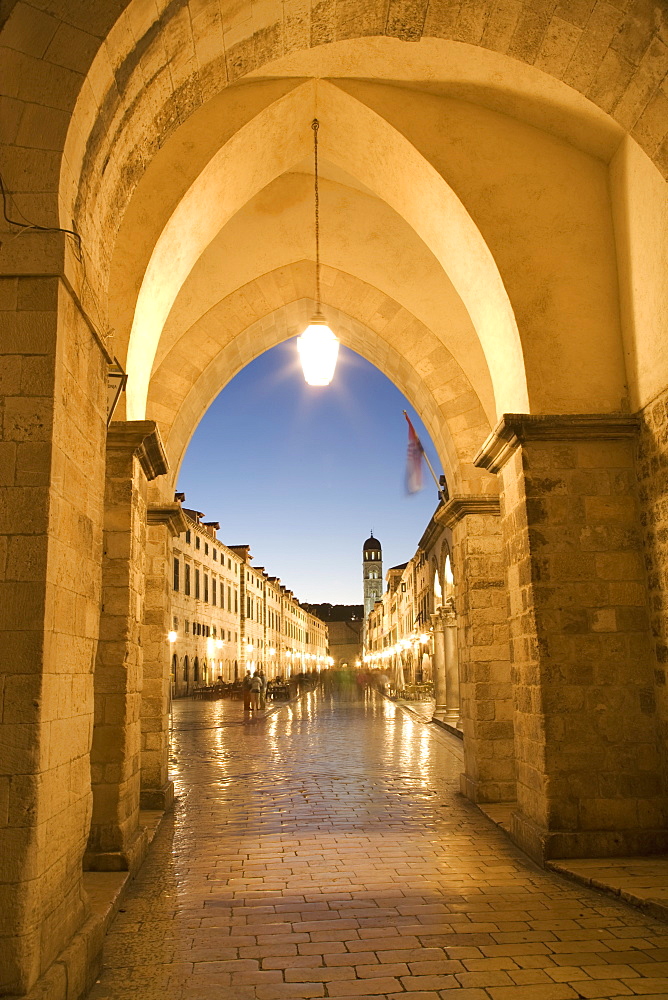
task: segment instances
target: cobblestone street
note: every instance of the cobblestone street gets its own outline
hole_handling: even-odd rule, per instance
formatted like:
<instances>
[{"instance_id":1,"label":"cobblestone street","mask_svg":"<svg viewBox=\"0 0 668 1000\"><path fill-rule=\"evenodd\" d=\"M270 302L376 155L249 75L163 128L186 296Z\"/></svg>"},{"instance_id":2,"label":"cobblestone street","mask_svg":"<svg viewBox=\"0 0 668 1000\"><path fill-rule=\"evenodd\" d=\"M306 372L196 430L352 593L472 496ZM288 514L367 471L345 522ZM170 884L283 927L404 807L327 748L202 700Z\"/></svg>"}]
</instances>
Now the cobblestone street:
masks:
<instances>
[{"instance_id":1,"label":"cobblestone street","mask_svg":"<svg viewBox=\"0 0 668 1000\"><path fill-rule=\"evenodd\" d=\"M322 694L311 694L265 719L243 719L239 703L182 701L174 704L173 771L178 799L173 816L165 820L106 942L104 972L91 994L92 1000L274 1000L323 997L400 997L404 1000L558 1000L641 995L647 1000L668 996L668 927L629 907L539 869L516 850L506 837L458 792L462 744L447 733L436 732L374 694L364 703L329 703Z\"/></svg>"}]
</instances>

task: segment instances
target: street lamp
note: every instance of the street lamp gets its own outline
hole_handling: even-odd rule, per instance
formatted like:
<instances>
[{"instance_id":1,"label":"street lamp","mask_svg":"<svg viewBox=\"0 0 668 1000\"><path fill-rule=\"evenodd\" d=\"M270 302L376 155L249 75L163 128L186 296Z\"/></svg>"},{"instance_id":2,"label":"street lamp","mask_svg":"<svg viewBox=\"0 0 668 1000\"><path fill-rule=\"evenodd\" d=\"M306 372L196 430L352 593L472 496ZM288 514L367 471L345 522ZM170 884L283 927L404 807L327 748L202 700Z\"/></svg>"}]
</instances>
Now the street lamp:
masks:
<instances>
[{"instance_id":1,"label":"street lamp","mask_svg":"<svg viewBox=\"0 0 668 1000\"><path fill-rule=\"evenodd\" d=\"M305 380L311 386L322 386L330 384L334 374L338 354L339 342L321 312L320 247L319 218L318 132L319 122L315 118L312 123L314 139L314 194L316 261L316 312L303 332L298 339L297 344Z\"/></svg>"}]
</instances>

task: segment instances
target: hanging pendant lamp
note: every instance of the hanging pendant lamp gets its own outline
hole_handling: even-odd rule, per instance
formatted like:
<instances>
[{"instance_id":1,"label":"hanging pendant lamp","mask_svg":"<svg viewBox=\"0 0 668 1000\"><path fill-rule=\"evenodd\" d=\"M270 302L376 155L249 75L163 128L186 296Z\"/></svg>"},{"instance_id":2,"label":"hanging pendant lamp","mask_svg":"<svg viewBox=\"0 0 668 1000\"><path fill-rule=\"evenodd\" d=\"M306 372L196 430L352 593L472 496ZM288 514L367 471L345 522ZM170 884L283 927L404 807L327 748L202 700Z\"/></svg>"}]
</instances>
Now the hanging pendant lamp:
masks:
<instances>
[{"instance_id":1,"label":"hanging pendant lamp","mask_svg":"<svg viewBox=\"0 0 668 1000\"><path fill-rule=\"evenodd\" d=\"M334 373L338 354L339 342L321 312L320 258L319 229L319 187L318 164L318 136L319 122L315 118L312 123L314 138L314 174L315 216L316 272L316 312L303 332L298 338L297 345L305 380L311 386L323 386L331 383Z\"/></svg>"}]
</instances>

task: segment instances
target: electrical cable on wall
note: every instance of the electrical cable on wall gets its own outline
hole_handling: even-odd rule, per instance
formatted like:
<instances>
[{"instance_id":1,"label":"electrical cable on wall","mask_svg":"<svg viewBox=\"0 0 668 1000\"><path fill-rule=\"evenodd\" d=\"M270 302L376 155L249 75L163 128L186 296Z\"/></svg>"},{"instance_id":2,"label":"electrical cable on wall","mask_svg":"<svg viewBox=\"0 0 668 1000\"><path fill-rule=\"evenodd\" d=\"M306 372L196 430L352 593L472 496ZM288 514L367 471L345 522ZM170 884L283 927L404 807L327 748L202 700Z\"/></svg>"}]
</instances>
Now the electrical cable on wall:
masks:
<instances>
[{"instance_id":1,"label":"electrical cable on wall","mask_svg":"<svg viewBox=\"0 0 668 1000\"><path fill-rule=\"evenodd\" d=\"M12 197L6 186L4 179L0 173L0 192L2 199L3 218L7 224L18 227L19 231L12 238L16 238L29 231L63 233L73 241L75 258L81 265L81 290L87 289L97 317L97 324L101 327L99 306L93 290L87 278L85 261L81 236L76 230L63 227L45 226L29 221L15 204L15 209L22 218L23 222L11 218L9 212L9 202ZM109 426L121 394L126 388L128 376L117 358L114 357L107 374L109 379L119 379L110 405L108 405L107 426ZM84 308L83 303L78 304L86 318L90 328L108 358L110 358L110 350L106 342L111 336L103 337Z\"/></svg>"},{"instance_id":2,"label":"electrical cable on wall","mask_svg":"<svg viewBox=\"0 0 668 1000\"><path fill-rule=\"evenodd\" d=\"M15 234L15 237L19 236L28 231L55 232L62 232L72 239L76 248L75 253L77 260L83 261L82 248L82 243L80 235L74 230L61 227L44 226L31 222L27 219L16 205L13 206L23 218L23 222L20 222L10 217L8 213L8 201L12 197L5 184L4 179L0 173L0 191L2 198L4 221L10 225L18 227L21 231Z\"/></svg>"}]
</instances>

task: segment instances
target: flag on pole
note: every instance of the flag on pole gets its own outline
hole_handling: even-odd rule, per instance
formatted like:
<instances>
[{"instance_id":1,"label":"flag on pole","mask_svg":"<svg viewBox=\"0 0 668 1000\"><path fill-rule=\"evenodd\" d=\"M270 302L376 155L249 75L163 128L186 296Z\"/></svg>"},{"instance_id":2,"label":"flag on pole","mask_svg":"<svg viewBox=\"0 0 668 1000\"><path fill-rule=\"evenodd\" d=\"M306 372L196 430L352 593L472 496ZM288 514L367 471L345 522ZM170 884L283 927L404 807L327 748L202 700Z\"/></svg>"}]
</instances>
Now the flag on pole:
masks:
<instances>
[{"instance_id":1,"label":"flag on pole","mask_svg":"<svg viewBox=\"0 0 668 1000\"><path fill-rule=\"evenodd\" d=\"M408 493L415 493L423 489L423 464L424 450L407 413L403 410L408 426L408 440L406 474L406 488Z\"/></svg>"}]
</instances>

